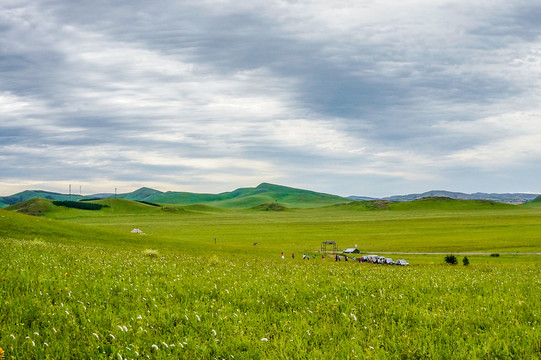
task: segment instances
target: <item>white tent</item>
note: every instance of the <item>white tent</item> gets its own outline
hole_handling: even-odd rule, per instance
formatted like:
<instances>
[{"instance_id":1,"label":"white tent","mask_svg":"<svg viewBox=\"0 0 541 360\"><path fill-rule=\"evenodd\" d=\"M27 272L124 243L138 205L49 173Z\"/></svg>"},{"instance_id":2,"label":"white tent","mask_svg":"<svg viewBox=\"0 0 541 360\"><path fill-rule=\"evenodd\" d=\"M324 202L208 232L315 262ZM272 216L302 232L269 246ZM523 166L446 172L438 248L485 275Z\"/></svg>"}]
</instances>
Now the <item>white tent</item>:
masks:
<instances>
[{"instance_id":1,"label":"white tent","mask_svg":"<svg viewBox=\"0 0 541 360\"><path fill-rule=\"evenodd\" d=\"M131 233L137 233L142 234L143 232L143 231L137 228L133 228L135 229L131 230Z\"/></svg>"}]
</instances>

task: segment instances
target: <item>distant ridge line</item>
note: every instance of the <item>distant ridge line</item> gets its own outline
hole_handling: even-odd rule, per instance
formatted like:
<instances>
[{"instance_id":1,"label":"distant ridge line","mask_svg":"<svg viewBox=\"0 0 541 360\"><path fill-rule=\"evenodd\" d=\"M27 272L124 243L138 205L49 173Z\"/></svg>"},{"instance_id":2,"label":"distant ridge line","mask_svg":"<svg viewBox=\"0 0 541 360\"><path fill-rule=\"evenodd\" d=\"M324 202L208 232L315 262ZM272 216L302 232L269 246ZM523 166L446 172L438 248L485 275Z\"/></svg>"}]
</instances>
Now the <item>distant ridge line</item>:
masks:
<instances>
[{"instance_id":1,"label":"distant ridge line","mask_svg":"<svg viewBox=\"0 0 541 360\"><path fill-rule=\"evenodd\" d=\"M168 191L164 192L146 187L142 187L132 192L117 194L103 193L84 196L72 194L71 195L41 190L27 190L8 196L0 197L0 208L15 204L29 199L41 197L51 200L75 200L97 198L120 198L138 201L146 201L155 203L188 204L205 204L221 207L250 207L277 202L287 207L315 207L343 203L350 201L362 201L385 200L395 202L406 202L431 197L442 197L459 200L480 200L511 204L515 205L527 203L537 198L539 194L523 193L486 193L478 192L471 194L441 190L433 190L419 194L397 195L380 198L361 196L353 196L345 197L268 183L262 183L255 187L239 188L230 192L224 192L217 194Z\"/></svg>"},{"instance_id":2,"label":"distant ridge line","mask_svg":"<svg viewBox=\"0 0 541 360\"><path fill-rule=\"evenodd\" d=\"M380 198L371 198L359 196L349 196L350 199L357 201L384 200L399 202L404 202L417 200L429 197L442 197L459 200L472 200L491 201L510 204L522 204L533 200L539 196L539 194L521 193L486 193L478 192L470 194L440 190L432 190L419 194L397 195Z\"/></svg>"}]
</instances>

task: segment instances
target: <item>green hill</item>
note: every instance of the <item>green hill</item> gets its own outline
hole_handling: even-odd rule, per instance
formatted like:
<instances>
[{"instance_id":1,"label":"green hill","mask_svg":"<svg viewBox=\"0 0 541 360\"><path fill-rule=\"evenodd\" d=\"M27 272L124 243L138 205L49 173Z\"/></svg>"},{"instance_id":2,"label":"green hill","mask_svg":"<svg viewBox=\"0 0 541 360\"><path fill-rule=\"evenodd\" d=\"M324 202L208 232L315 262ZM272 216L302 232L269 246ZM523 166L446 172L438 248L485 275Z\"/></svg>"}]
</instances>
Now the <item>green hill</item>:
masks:
<instances>
[{"instance_id":1,"label":"green hill","mask_svg":"<svg viewBox=\"0 0 541 360\"><path fill-rule=\"evenodd\" d=\"M3 209L0 209L0 238L26 240L30 241L35 240L50 242L58 242L76 244L80 244L88 246L95 245L100 245L116 247L123 247L127 246L134 247L142 246L144 239L139 236L135 236L129 232L105 228L72 223L64 221L47 218L32 216ZM35 201L36 205L41 201Z\"/></svg>"},{"instance_id":2,"label":"green hill","mask_svg":"<svg viewBox=\"0 0 541 360\"><path fill-rule=\"evenodd\" d=\"M130 200L120 199L106 199L87 202L82 202L82 205L89 204L98 204L103 206L100 210L88 210L56 205L54 200L39 198L34 198L7 207L4 209L28 215L39 216L47 216L57 218L62 218L89 215L89 211L96 215L125 214L134 214L153 213L161 211L161 207L154 206Z\"/></svg>"},{"instance_id":3,"label":"green hill","mask_svg":"<svg viewBox=\"0 0 541 360\"><path fill-rule=\"evenodd\" d=\"M408 202L393 203L389 206L394 210L412 210L421 209L432 210L430 209L439 210L471 210L494 209L508 209L517 208L517 206L498 202L483 200L469 200L453 199L445 197L428 197Z\"/></svg>"},{"instance_id":4,"label":"green hill","mask_svg":"<svg viewBox=\"0 0 541 360\"><path fill-rule=\"evenodd\" d=\"M52 200L41 198L33 198L7 207L4 209L7 210L17 212L28 215L39 216L44 216L49 213L55 210L56 206L53 204Z\"/></svg>"},{"instance_id":5,"label":"green hill","mask_svg":"<svg viewBox=\"0 0 541 360\"><path fill-rule=\"evenodd\" d=\"M534 199L529 202L531 203L541 203L541 195L539 196L538 196Z\"/></svg>"},{"instance_id":6,"label":"green hill","mask_svg":"<svg viewBox=\"0 0 541 360\"><path fill-rule=\"evenodd\" d=\"M41 198L51 200L55 200L66 201L71 200L76 201L84 197L77 195L72 195L62 194L53 192L38 190L27 190L8 196L0 197L0 208L12 205L28 200L35 198Z\"/></svg>"},{"instance_id":7,"label":"green hill","mask_svg":"<svg viewBox=\"0 0 541 360\"><path fill-rule=\"evenodd\" d=\"M262 204L266 204L278 202L283 206L291 208L308 208L319 207L336 204L350 202L349 199L338 196L266 183L263 183L254 188L240 188L231 192L226 192L218 194L202 194L182 192L175 192L157 193L144 200L159 203L188 205L191 204L202 204L224 208L251 208Z\"/></svg>"},{"instance_id":8,"label":"green hill","mask_svg":"<svg viewBox=\"0 0 541 360\"><path fill-rule=\"evenodd\" d=\"M148 199L163 194L163 192L153 189L145 187L143 187L133 192L121 194L116 195L116 198L131 200L138 201L145 201L154 202Z\"/></svg>"},{"instance_id":9,"label":"green hill","mask_svg":"<svg viewBox=\"0 0 541 360\"><path fill-rule=\"evenodd\" d=\"M478 200L462 200L443 197L429 197L406 202L395 202L384 200L378 200L351 202L347 204L341 204L334 206L338 209L363 211L376 210L394 210L398 211L403 210L461 210L506 209L520 208L516 205L508 204L490 201Z\"/></svg>"}]
</instances>

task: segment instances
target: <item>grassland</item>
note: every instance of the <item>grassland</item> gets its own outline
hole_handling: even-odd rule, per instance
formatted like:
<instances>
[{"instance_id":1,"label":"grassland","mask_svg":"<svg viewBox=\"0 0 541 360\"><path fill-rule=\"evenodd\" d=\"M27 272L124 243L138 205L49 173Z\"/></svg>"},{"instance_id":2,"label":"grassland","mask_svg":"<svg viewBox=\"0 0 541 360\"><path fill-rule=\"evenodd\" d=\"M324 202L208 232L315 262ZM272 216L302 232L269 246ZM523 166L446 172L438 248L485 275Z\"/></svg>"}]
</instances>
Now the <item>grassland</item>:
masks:
<instances>
[{"instance_id":1,"label":"grassland","mask_svg":"<svg viewBox=\"0 0 541 360\"><path fill-rule=\"evenodd\" d=\"M120 199L101 200L109 207L96 211L51 207L46 203L34 205L43 217L28 216L0 209L0 295L0 345L8 359L101 359L173 358L238 359L335 359L339 358L410 359L541 359L540 310L541 262L537 256L502 255L519 252L541 252L541 206L511 206L481 202L448 202L438 199L404 205L358 203L314 209L285 209L278 211L255 209L233 210L200 205L156 207ZM443 256L405 256L413 266L404 268L315 259L301 260L302 253L316 254L323 240L336 240L341 248L356 246L365 252L471 252L502 253L500 257L468 256L471 266L443 266ZM140 227L147 235L130 234L133 227ZM282 251L288 255L284 261L279 256Z\"/></svg>"}]
</instances>

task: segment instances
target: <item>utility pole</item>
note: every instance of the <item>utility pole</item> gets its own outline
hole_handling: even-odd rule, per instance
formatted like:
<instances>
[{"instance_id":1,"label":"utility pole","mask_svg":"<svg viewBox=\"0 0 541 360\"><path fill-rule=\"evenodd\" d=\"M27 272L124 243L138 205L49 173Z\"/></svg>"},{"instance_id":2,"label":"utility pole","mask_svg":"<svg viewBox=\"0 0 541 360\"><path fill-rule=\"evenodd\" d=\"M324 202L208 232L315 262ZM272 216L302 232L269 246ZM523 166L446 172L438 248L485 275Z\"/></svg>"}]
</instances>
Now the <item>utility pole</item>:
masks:
<instances>
[{"instance_id":1,"label":"utility pole","mask_svg":"<svg viewBox=\"0 0 541 360\"><path fill-rule=\"evenodd\" d=\"M69 184L69 201L71 201L71 184Z\"/></svg>"}]
</instances>

